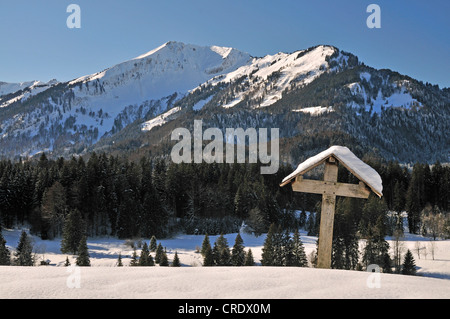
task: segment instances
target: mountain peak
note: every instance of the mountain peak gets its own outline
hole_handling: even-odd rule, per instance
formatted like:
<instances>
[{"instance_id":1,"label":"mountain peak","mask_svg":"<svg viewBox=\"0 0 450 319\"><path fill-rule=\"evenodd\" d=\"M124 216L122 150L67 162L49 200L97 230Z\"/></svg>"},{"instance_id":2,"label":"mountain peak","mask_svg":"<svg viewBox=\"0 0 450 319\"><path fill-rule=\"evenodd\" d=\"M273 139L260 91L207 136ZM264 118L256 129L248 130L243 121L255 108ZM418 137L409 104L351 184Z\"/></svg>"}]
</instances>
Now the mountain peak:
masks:
<instances>
[{"instance_id":1,"label":"mountain peak","mask_svg":"<svg viewBox=\"0 0 450 319\"><path fill-rule=\"evenodd\" d=\"M156 48L133 59L133 60L137 60L146 58L152 56L156 54L179 54L181 53L186 54L190 54L190 52L203 52L207 54L212 53L218 54L222 59L228 58L232 53L243 56L245 55L249 60L250 55L246 53L230 47L225 47L213 45L211 46L203 46L191 44L187 44L182 42L176 41L169 41Z\"/></svg>"}]
</instances>

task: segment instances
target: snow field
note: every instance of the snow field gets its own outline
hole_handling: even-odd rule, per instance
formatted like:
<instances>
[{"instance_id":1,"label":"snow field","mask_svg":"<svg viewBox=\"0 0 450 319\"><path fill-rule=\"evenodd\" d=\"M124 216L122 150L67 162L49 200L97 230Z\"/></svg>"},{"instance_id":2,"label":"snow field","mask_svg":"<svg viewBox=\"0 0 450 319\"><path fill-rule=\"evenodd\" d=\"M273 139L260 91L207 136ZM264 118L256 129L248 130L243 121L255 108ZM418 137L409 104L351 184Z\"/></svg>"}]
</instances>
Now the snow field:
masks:
<instances>
[{"instance_id":1,"label":"snow field","mask_svg":"<svg viewBox=\"0 0 450 319\"><path fill-rule=\"evenodd\" d=\"M448 280L423 277L386 274L379 274L379 288L370 288L368 282L373 273L353 271L290 267L135 267L80 267L79 276L79 288L70 285L72 275L67 267L27 267L1 266L0 271L0 298L136 298L201 299L218 298L229 299L244 298L258 299L323 298L416 298L426 299L431 298L450 298L450 285Z\"/></svg>"},{"instance_id":2,"label":"snow field","mask_svg":"<svg viewBox=\"0 0 450 319\"><path fill-rule=\"evenodd\" d=\"M63 254L59 251L60 239L45 242L33 236L37 260L50 259L50 266L23 267L0 266L0 298L165 298L176 299L255 298L259 299L322 298L450 298L450 240L437 241L434 261L429 251L426 258L422 253L420 260L414 250L417 241L426 248L430 240L421 236L407 234L402 244L404 252L409 248L413 253L418 270L418 276L408 276L392 274L378 274L356 271L290 267L260 267L261 251L265 235L257 237L242 233L246 252L251 247L257 267L201 267L203 257L195 251L200 248L204 235L179 235L169 239L157 240L166 248L170 263L176 250L183 267L128 267L133 250L126 241L112 238L100 238L88 239L88 245L92 267L78 267L78 273L74 272L75 267L63 267L66 256L74 264L76 256ZM17 246L21 230L3 230L3 235L11 251ZM301 237L307 255L315 250L317 237L307 236L301 231ZM225 235L231 249L237 233ZM115 267L119 252L125 267ZM79 288L74 287L74 275L79 279ZM209 236L212 245L219 236ZM379 288L370 288L373 282L379 282Z\"/></svg>"}]
</instances>

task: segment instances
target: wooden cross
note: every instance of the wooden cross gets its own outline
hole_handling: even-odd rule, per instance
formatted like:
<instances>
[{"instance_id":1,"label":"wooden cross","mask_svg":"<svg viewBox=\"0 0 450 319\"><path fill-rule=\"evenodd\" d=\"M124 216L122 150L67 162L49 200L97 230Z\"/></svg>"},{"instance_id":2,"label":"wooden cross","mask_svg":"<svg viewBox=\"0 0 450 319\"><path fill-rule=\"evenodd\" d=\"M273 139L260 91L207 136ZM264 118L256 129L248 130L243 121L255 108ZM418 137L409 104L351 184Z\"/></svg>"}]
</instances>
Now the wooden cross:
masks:
<instances>
[{"instance_id":1,"label":"wooden cross","mask_svg":"<svg viewBox=\"0 0 450 319\"><path fill-rule=\"evenodd\" d=\"M378 196L382 197L381 177L370 167L361 161L352 153L346 148L335 146L323 152L299 165L299 168L293 173L284 179L281 186L291 183L293 191L318 194L322 195L321 217L320 224L318 255L317 268L331 268L333 230L336 196L350 197L367 199L370 194L370 189L366 187L366 183ZM338 183L337 180L339 159L340 158L342 164L361 180L358 184ZM323 181L304 179L302 174L325 162L325 167Z\"/></svg>"}]
</instances>

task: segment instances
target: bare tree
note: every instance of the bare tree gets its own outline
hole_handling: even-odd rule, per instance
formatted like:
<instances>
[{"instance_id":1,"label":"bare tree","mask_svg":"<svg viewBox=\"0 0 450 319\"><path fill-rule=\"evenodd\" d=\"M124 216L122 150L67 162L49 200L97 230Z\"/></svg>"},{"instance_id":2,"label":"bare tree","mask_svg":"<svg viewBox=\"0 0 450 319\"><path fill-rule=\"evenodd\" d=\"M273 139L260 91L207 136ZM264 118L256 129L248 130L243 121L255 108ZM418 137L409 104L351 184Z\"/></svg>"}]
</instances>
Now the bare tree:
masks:
<instances>
[{"instance_id":1,"label":"bare tree","mask_svg":"<svg viewBox=\"0 0 450 319\"><path fill-rule=\"evenodd\" d=\"M395 272L400 274L402 262L402 253L404 249L403 236L403 232L399 230L395 230L393 234L393 257Z\"/></svg>"},{"instance_id":2,"label":"bare tree","mask_svg":"<svg viewBox=\"0 0 450 319\"><path fill-rule=\"evenodd\" d=\"M415 241L414 246L415 249L418 257L419 260L420 258L420 251L422 248L420 244L420 241Z\"/></svg>"},{"instance_id":3,"label":"bare tree","mask_svg":"<svg viewBox=\"0 0 450 319\"><path fill-rule=\"evenodd\" d=\"M422 211L422 226L424 235L427 235L433 238L435 241L437 238L444 237L444 231L445 217L437 206L433 206L427 205Z\"/></svg>"},{"instance_id":4,"label":"bare tree","mask_svg":"<svg viewBox=\"0 0 450 319\"><path fill-rule=\"evenodd\" d=\"M429 242L428 246L429 246L432 258L434 261L436 249L436 242L433 240Z\"/></svg>"}]
</instances>

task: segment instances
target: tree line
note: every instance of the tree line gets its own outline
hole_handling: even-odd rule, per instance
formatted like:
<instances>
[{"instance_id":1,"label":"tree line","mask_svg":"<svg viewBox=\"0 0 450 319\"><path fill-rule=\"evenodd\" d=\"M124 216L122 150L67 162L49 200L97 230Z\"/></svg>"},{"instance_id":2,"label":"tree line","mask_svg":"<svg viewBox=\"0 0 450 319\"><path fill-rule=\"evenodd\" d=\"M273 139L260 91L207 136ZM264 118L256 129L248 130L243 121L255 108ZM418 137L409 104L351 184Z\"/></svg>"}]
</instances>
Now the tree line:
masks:
<instances>
[{"instance_id":1,"label":"tree line","mask_svg":"<svg viewBox=\"0 0 450 319\"><path fill-rule=\"evenodd\" d=\"M75 244L83 236L115 236L119 238L152 237L163 238L173 232L181 231L191 234L212 234L238 232L243 220L256 235L267 232L272 223L280 225L283 230L293 231L299 227L305 227L312 234L317 234L320 214L320 195L294 193L290 187L279 187L279 182L293 171L293 166L281 165L278 173L271 175L260 175L259 164L175 164L160 158L143 157L138 161L100 154L92 153L88 159L78 158L50 160L43 153L38 160L13 162L4 160L0 162L0 222L3 227L11 228L17 225L29 224L31 233L46 239L61 237L65 228L73 234ZM365 161L379 172L383 180L383 196L382 200L339 199L337 211L342 207L347 207L342 215L337 214L337 231L369 236L369 225L375 225L377 216L381 216L388 235L392 234L396 227L403 227L395 224L404 222L399 213L405 210L408 214L408 225L410 233L424 233L439 237L450 236L449 205L450 183L450 167L437 163L431 167L426 164L415 164L411 170L394 161L386 163L369 159ZM357 182L356 178L341 166L337 177L340 182ZM317 212L306 219L305 212ZM344 238L343 246L347 247L349 238ZM295 210L303 211L300 216L296 216Z\"/></svg>"}]
</instances>

